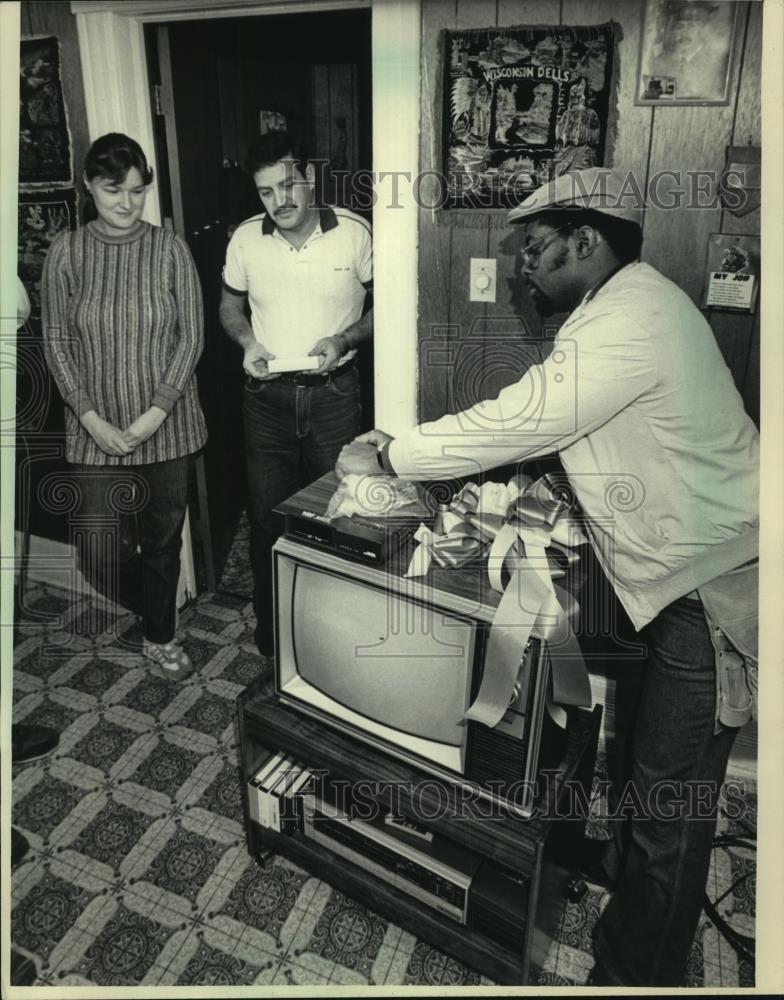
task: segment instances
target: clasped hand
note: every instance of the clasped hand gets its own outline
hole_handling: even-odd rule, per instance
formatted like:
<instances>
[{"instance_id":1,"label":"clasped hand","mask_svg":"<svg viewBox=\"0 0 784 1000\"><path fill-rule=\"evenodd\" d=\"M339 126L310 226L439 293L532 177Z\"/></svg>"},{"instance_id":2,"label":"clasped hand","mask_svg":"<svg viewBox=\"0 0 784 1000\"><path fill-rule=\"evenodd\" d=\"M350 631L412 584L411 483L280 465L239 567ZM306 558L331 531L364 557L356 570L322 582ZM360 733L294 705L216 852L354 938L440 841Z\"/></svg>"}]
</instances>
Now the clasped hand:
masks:
<instances>
[{"instance_id":1,"label":"clasped hand","mask_svg":"<svg viewBox=\"0 0 784 1000\"><path fill-rule=\"evenodd\" d=\"M166 411L156 406L152 406L123 430L99 416L95 411L90 411L82 416L82 424L101 450L110 455L121 456L130 454L141 444L154 434L166 418Z\"/></svg>"}]
</instances>

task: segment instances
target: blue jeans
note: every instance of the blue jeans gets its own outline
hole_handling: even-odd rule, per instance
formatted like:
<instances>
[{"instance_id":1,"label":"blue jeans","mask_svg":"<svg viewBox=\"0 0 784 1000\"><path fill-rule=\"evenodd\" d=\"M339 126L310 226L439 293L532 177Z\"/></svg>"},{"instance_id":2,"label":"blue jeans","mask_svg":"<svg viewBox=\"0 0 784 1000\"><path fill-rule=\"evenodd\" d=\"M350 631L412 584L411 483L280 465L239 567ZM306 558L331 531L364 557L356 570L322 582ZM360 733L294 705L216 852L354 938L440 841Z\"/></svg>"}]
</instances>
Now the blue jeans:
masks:
<instances>
[{"instance_id":1,"label":"blue jeans","mask_svg":"<svg viewBox=\"0 0 784 1000\"><path fill-rule=\"evenodd\" d=\"M614 823L614 840L603 862L609 874L616 878L615 890L596 927L593 946L597 962L614 984L629 986L682 986L705 890L720 793L731 748L738 729L722 727L715 733L716 675L714 651L701 602L684 597L668 606L639 634L648 646L648 658L640 674L618 672L618 722L616 738L621 740L620 757L630 761L630 784L616 790L615 805L623 814Z\"/></svg>"},{"instance_id":2,"label":"blue jeans","mask_svg":"<svg viewBox=\"0 0 784 1000\"><path fill-rule=\"evenodd\" d=\"M272 547L283 528L282 518L272 512L275 506L334 468L341 448L357 436L360 428L359 375L354 367L319 386L300 387L279 379L264 381L247 378L243 402L251 536L250 556L254 582L254 609L257 621L256 642L270 651L273 631L273 608Z\"/></svg>"},{"instance_id":3,"label":"blue jeans","mask_svg":"<svg viewBox=\"0 0 784 1000\"><path fill-rule=\"evenodd\" d=\"M176 626L176 598L180 567L181 535L185 517L192 455L172 460L134 466L71 465L72 480L78 491L78 504L72 518L72 531L82 573L91 585L109 599L134 611L142 617L144 637L151 642L166 643L173 639Z\"/></svg>"}]
</instances>

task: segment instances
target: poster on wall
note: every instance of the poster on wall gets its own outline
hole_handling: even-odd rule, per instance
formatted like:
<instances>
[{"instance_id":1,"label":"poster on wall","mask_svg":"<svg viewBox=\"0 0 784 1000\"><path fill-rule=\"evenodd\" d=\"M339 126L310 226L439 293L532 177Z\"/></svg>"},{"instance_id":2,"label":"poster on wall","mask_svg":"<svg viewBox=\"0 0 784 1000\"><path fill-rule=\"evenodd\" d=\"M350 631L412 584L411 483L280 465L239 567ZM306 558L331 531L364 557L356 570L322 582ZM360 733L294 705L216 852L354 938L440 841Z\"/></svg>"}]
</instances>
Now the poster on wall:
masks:
<instances>
[{"instance_id":1,"label":"poster on wall","mask_svg":"<svg viewBox=\"0 0 784 1000\"><path fill-rule=\"evenodd\" d=\"M713 234L709 237L706 274L702 304L704 308L743 312L753 311L758 295L760 268L760 237L753 236Z\"/></svg>"},{"instance_id":2,"label":"poster on wall","mask_svg":"<svg viewBox=\"0 0 784 1000\"><path fill-rule=\"evenodd\" d=\"M445 32L445 64L444 153L448 208L509 208L540 185L569 170L604 165L609 146L608 137L614 127L616 91L615 24L611 23L587 27L523 27Z\"/></svg>"},{"instance_id":3,"label":"poster on wall","mask_svg":"<svg viewBox=\"0 0 784 1000\"><path fill-rule=\"evenodd\" d=\"M54 237L62 230L74 229L76 225L76 191L72 189L49 192L20 192L18 208L18 274L27 291L31 305L31 316L40 317L41 311L40 282L45 258Z\"/></svg>"},{"instance_id":4,"label":"poster on wall","mask_svg":"<svg viewBox=\"0 0 784 1000\"><path fill-rule=\"evenodd\" d=\"M73 180L71 147L60 73L59 41L56 37L21 40L20 49L19 186L43 186L47 187L71 185Z\"/></svg>"}]
</instances>

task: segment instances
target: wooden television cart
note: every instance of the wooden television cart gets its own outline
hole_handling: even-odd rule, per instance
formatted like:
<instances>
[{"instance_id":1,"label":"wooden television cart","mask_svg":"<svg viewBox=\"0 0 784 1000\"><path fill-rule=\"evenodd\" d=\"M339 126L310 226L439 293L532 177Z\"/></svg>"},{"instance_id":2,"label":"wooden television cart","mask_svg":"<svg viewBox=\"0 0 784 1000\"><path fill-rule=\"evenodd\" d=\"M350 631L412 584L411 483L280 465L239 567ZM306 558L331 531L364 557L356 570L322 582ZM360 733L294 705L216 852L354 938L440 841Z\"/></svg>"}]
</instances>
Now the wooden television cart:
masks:
<instances>
[{"instance_id":1,"label":"wooden television cart","mask_svg":"<svg viewBox=\"0 0 784 1000\"><path fill-rule=\"evenodd\" d=\"M459 784L441 780L279 701L275 694L271 668L238 697L242 773L244 789L268 757L282 751L310 769L325 773L327 781L378 786L379 812L391 808L391 789L395 788L395 810L436 837L463 846L514 879L519 886L525 917L516 946L499 942L489 926L465 926L300 833L280 834L250 819L247 790L243 798L249 853L262 865L272 852L288 857L307 870L412 933L500 984L525 985L536 981L563 909L576 847L584 834L586 806L589 800L602 710L570 709L562 761L548 771L543 794L529 820L495 803L492 819L487 817L488 800L478 800L472 815ZM284 514L303 509L323 513L335 482L327 476L282 505ZM436 588L467 591L478 576L450 571L437 573ZM407 555L388 563L389 571L404 572ZM483 592L480 600L497 600L497 594Z\"/></svg>"}]
</instances>

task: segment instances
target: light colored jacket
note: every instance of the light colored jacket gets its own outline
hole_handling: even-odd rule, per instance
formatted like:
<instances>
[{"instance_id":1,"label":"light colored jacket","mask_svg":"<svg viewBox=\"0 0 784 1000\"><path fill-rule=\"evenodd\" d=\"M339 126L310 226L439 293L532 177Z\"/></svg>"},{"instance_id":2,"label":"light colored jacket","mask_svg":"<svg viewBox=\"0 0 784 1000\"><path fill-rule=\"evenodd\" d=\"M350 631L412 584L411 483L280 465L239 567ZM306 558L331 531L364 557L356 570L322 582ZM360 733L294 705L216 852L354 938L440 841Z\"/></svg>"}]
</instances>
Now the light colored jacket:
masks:
<instances>
[{"instance_id":1,"label":"light colored jacket","mask_svg":"<svg viewBox=\"0 0 784 1000\"><path fill-rule=\"evenodd\" d=\"M636 628L644 627L666 605L758 555L758 485L759 439L706 320L683 291L649 265L637 262L623 267L594 294L589 293L561 327L550 356L493 399L418 427L391 442L386 456L399 477L432 479L471 475L493 467L557 451L587 518L590 537L600 562Z\"/></svg>"}]
</instances>

